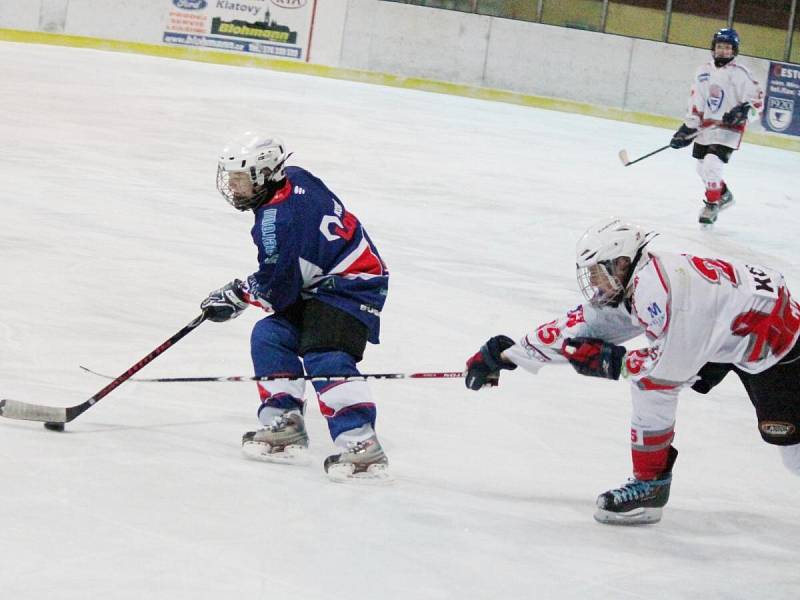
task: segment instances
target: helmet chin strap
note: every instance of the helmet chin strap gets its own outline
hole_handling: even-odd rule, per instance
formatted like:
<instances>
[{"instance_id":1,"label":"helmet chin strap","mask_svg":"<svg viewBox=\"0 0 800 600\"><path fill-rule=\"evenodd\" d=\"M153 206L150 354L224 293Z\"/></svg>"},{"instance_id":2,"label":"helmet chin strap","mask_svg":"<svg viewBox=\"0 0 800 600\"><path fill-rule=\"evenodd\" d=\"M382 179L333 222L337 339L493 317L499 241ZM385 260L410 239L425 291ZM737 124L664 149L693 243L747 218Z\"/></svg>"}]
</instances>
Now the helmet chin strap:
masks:
<instances>
[{"instance_id":1,"label":"helmet chin strap","mask_svg":"<svg viewBox=\"0 0 800 600\"><path fill-rule=\"evenodd\" d=\"M620 302L628 296L630 292L630 288L629 285L632 280L637 267L643 255L647 245L649 244L650 240L649 240L639 248L630 264L629 270L625 282L621 282L623 287L623 293Z\"/></svg>"},{"instance_id":2,"label":"helmet chin strap","mask_svg":"<svg viewBox=\"0 0 800 600\"><path fill-rule=\"evenodd\" d=\"M252 204L251 209L255 211L265 203L270 201L276 193L279 190L286 184L286 179L285 177L278 181L267 181L263 187L252 197L249 204Z\"/></svg>"}]
</instances>

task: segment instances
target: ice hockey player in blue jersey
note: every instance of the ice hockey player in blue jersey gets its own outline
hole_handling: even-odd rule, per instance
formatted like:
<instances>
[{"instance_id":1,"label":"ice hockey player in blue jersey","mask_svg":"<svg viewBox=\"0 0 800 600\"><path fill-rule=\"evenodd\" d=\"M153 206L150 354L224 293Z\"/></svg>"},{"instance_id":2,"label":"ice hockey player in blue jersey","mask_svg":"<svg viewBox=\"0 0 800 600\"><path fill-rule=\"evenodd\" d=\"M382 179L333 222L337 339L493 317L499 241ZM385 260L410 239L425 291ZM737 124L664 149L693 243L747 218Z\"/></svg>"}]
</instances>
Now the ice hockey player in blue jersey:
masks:
<instances>
[{"instance_id":1,"label":"ice hockey player in blue jersey","mask_svg":"<svg viewBox=\"0 0 800 600\"><path fill-rule=\"evenodd\" d=\"M219 157L216 188L235 209L253 212L255 221L251 234L258 251L258 270L243 280L236 279L211 293L200 305L209 320L222 322L236 317L250 304L272 313L256 323L251 334L251 353L256 376L281 375L358 375L357 363L362 359L367 342L379 343L379 320L388 290L389 271L362 225L322 181L302 168L284 165L290 155L281 140L248 132L227 144ZM319 406L338 451L324 461L325 472L333 479L387 480L388 460L375 433L376 408L365 380L313 381ZM309 441L305 425L305 380L278 380L258 383L261 402L257 416L263 428L243 434L242 450L247 457L272 462L305 463Z\"/></svg>"}]
</instances>

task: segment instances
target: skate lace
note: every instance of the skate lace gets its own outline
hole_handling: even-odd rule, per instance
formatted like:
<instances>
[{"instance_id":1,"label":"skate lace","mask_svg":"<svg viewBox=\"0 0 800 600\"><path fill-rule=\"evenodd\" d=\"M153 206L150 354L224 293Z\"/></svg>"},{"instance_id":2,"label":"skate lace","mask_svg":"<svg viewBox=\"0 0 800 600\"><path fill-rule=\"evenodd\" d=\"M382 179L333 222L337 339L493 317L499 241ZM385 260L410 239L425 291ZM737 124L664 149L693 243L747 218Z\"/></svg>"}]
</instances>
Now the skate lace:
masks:
<instances>
[{"instance_id":1,"label":"skate lace","mask_svg":"<svg viewBox=\"0 0 800 600\"><path fill-rule=\"evenodd\" d=\"M368 440L356 442L347 442L347 453L354 454L362 453L366 451L369 445Z\"/></svg>"},{"instance_id":2,"label":"skate lace","mask_svg":"<svg viewBox=\"0 0 800 600\"><path fill-rule=\"evenodd\" d=\"M612 494L616 503L621 503L639 499L649 494L652 488L652 482L633 479L629 479L628 482L621 487L610 491Z\"/></svg>"},{"instance_id":3,"label":"skate lace","mask_svg":"<svg viewBox=\"0 0 800 600\"><path fill-rule=\"evenodd\" d=\"M270 424L265 427L268 431L276 432L286 427L289 421L288 413L284 413L274 417Z\"/></svg>"}]
</instances>

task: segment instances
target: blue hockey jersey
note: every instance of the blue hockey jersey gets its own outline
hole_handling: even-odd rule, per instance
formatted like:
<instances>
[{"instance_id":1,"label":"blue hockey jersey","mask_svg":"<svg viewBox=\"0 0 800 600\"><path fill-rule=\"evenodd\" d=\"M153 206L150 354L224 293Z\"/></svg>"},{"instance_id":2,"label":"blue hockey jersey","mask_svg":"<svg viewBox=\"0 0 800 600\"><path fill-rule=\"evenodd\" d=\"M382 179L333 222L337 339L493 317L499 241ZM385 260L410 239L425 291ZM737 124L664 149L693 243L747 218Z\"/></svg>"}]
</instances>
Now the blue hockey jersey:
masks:
<instances>
[{"instance_id":1,"label":"blue hockey jersey","mask_svg":"<svg viewBox=\"0 0 800 600\"><path fill-rule=\"evenodd\" d=\"M316 298L352 315L368 327L370 343L379 343L379 318L387 295L389 273L376 248L357 218L346 210L340 200L316 177L300 167L286 167L287 182L271 200L255 210L255 222L251 233L258 250L259 269L247 278L245 288L249 302L278 313L300 299Z\"/></svg>"}]
</instances>

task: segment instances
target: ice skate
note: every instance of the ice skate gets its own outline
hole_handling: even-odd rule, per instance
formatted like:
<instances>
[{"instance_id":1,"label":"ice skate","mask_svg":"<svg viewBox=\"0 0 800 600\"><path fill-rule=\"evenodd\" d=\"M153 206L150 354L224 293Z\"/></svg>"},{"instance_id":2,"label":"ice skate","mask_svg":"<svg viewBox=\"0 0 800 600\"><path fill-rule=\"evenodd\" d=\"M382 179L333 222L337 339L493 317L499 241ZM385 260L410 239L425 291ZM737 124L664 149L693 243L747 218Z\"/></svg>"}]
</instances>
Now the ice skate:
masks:
<instances>
[{"instance_id":1,"label":"ice skate","mask_svg":"<svg viewBox=\"0 0 800 600\"><path fill-rule=\"evenodd\" d=\"M269 425L259 430L245 433L242 439L242 451L247 458L270 462L303 464L308 462L308 450L309 440L306 430L303 417L299 412L292 411L276 416Z\"/></svg>"},{"instance_id":2,"label":"ice skate","mask_svg":"<svg viewBox=\"0 0 800 600\"><path fill-rule=\"evenodd\" d=\"M703 228L709 228L716 222L720 208L720 202L709 203L704 201L704 205L699 215L699 222Z\"/></svg>"},{"instance_id":3,"label":"ice skate","mask_svg":"<svg viewBox=\"0 0 800 600\"><path fill-rule=\"evenodd\" d=\"M344 452L327 457L324 463L324 468L329 478L336 482L354 482L370 484L388 483L392 480L388 472L388 460L377 437L374 435L366 440L348 444L348 449Z\"/></svg>"},{"instance_id":4,"label":"ice skate","mask_svg":"<svg viewBox=\"0 0 800 600\"><path fill-rule=\"evenodd\" d=\"M729 188L725 184L724 191L720 198L719 206L719 210L722 211L729 208L735 204L734 196L733 195Z\"/></svg>"},{"instance_id":5,"label":"ice skate","mask_svg":"<svg viewBox=\"0 0 800 600\"><path fill-rule=\"evenodd\" d=\"M663 508L668 502L671 483L671 471L678 453L675 448L670 447L667 468L657 479L644 481L636 479L631 479L625 484L620 487L601 494L597 499L597 507L594 517L599 523L619 525L635 525L656 523L661 520Z\"/></svg>"}]
</instances>

